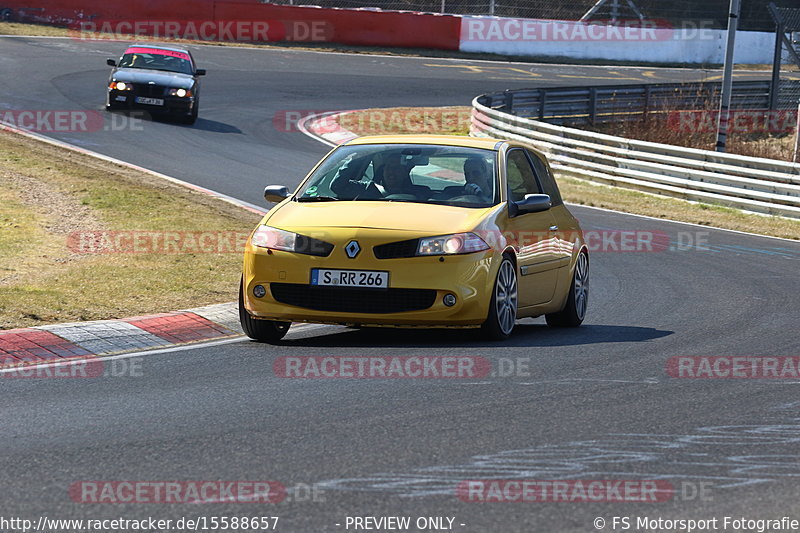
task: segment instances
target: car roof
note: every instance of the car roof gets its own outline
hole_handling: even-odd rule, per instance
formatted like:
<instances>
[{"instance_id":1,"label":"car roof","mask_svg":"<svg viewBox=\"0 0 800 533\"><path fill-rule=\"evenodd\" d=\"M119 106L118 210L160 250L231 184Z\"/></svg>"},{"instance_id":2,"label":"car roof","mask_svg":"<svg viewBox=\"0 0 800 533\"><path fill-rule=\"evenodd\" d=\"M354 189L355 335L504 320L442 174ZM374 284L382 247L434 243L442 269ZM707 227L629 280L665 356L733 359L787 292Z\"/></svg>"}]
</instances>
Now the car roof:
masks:
<instances>
[{"instance_id":1,"label":"car roof","mask_svg":"<svg viewBox=\"0 0 800 533\"><path fill-rule=\"evenodd\" d=\"M126 49L137 47L148 48L173 51L185 53L191 55L188 49L162 45L149 43L136 43L128 46Z\"/></svg>"},{"instance_id":2,"label":"car roof","mask_svg":"<svg viewBox=\"0 0 800 533\"><path fill-rule=\"evenodd\" d=\"M491 138L483 138L453 135L421 135L414 134L410 135L378 135L358 137L346 143L348 145L385 144L426 144L435 145L456 146L496 150L498 147L498 143L506 143L503 140Z\"/></svg>"}]
</instances>

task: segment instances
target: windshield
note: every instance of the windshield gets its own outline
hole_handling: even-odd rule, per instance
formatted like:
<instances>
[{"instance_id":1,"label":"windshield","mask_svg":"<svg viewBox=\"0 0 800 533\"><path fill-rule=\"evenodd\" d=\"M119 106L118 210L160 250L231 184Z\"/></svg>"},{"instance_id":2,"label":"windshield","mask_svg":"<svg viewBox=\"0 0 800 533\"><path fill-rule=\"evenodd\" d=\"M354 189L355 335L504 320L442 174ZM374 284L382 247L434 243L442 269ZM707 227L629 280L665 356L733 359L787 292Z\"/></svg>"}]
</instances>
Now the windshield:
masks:
<instances>
[{"instance_id":1,"label":"windshield","mask_svg":"<svg viewBox=\"0 0 800 533\"><path fill-rule=\"evenodd\" d=\"M302 202L325 201L400 201L437 204L479 208L492 206L499 202L496 167L496 151L452 146L405 144L343 146L334 151L313 174L298 193L296 200Z\"/></svg>"},{"instance_id":2,"label":"windshield","mask_svg":"<svg viewBox=\"0 0 800 533\"><path fill-rule=\"evenodd\" d=\"M119 63L119 67L126 68L134 68L158 70L188 74L193 74L194 70L192 64L190 56L184 52L138 47L133 48L129 48L123 55Z\"/></svg>"}]
</instances>

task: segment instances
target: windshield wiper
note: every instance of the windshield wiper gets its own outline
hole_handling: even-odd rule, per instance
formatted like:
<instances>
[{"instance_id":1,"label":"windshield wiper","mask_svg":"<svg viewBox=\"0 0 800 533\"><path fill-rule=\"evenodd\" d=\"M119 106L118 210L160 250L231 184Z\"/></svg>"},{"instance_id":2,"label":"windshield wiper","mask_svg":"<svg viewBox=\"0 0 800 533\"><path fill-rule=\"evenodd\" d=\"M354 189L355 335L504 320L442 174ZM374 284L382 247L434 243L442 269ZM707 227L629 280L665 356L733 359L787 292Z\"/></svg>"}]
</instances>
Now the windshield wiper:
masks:
<instances>
[{"instance_id":1,"label":"windshield wiper","mask_svg":"<svg viewBox=\"0 0 800 533\"><path fill-rule=\"evenodd\" d=\"M326 196L322 195L323 196L315 196L301 197L297 199L298 202L329 201L340 201L340 198L330 196Z\"/></svg>"}]
</instances>

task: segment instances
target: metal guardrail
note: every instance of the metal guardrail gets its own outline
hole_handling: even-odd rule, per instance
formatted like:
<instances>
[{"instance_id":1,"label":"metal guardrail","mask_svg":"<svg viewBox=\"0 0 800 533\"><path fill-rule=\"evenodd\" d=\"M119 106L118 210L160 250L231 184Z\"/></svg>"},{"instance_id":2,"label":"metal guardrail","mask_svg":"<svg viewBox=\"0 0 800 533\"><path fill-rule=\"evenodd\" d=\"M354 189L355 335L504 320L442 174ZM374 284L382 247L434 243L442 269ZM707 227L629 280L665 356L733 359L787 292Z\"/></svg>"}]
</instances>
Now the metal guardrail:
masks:
<instances>
[{"instance_id":1,"label":"metal guardrail","mask_svg":"<svg viewBox=\"0 0 800 533\"><path fill-rule=\"evenodd\" d=\"M759 213L800 218L800 164L654 143L595 133L510 114L501 106L494 108L484 104L499 101L507 92L496 95L485 95L474 98L470 133L474 136L486 136L527 142L548 154L553 169L557 174L694 201L724 205ZM519 100L514 95L512 101L524 101L524 96Z\"/></svg>"},{"instance_id":2,"label":"metal guardrail","mask_svg":"<svg viewBox=\"0 0 800 533\"><path fill-rule=\"evenodd\" d=\"M558 124L578 125L627 120L637 120L648 114L666 112L663 110L694 110L719 109L721 82L700 82L676 84L651 84L616 86L546 88L510 90L479 96L479 102L484 106L517 116L536 119ZM769 109L770 81L736 81L734 85L731 109ZM786 98L778 102L778 109L797 109L797 102ZM800 89L800 82L783 82L796 84Z\"/></svg>"}]
</instances>

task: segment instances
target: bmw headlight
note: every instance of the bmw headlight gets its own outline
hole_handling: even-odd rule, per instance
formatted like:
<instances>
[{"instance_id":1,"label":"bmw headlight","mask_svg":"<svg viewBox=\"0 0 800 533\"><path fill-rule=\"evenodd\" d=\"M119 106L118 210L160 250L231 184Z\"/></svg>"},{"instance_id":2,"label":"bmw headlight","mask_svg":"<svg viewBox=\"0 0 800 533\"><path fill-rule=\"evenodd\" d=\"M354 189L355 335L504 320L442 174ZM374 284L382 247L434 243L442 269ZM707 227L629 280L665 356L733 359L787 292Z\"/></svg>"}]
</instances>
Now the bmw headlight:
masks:
<instances>
[{"instance_id":1,"label":"bmw headlight","mask_svg":"<svg viewBox=\"0 0 800 533\"><path fill-rule=\"evenodd\" d=\"M251 242L254 246L271 249L324 257L328 256L333 249L333 245L324 241L303 235L264 225L260 225L252 235Z\"/></svg>"},{"instance_id":2,"label":"bmw headlight","mask_svg":"<svg viewBox=\"0 0 800 533\"><path fill-rule=\"evenodd\" d=\"M486 250L490 248L488 244L476 234L472 233L460 233L419 239L419 242L416 255L420 256L431 255L441 255L464 254Z\"/></svg>"},{"instance_id":3,"label":"bmw headlight","mask_svg":"<svg viewBox=\"0 0 800 533\"><path fill-rule=\"evenodd\" d=\"M189 90L182 88L171 88L168 94L171 96L175 96L183 98L184 97L191 97L193 93Z\"/></svg>"},{"instance_id":4,"label":"bmw headlight","mask_svg":"<svg viewBox=\"0 0 800 533\"><path fill-rule=\"evenodd\" d=\"M123 82L112 81L109 85L109 88L121 91L130 90L133 88L130 84Z\"/></svg>"}]
</instances>

